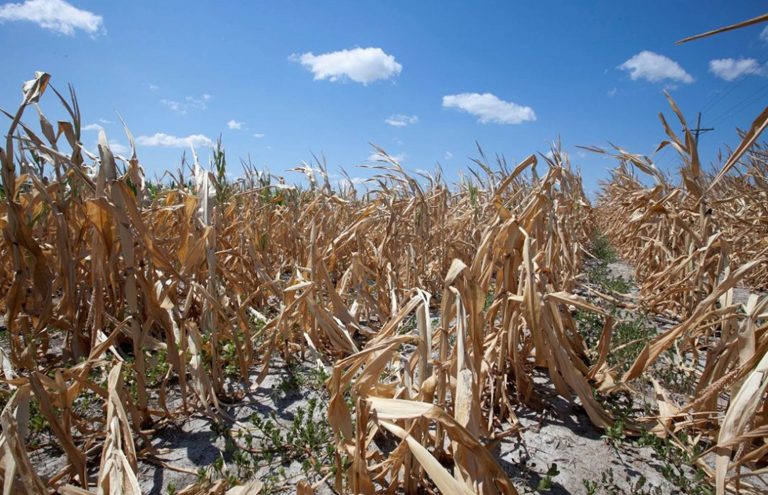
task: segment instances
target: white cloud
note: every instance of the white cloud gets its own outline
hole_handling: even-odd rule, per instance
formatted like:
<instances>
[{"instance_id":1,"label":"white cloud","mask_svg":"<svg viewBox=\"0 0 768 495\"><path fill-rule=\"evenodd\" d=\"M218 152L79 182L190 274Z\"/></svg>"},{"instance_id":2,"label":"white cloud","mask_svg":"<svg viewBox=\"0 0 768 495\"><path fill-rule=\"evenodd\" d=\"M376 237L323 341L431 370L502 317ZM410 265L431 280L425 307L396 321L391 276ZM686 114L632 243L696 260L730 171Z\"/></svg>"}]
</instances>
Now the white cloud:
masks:
<instances>
[{"instance_id":1,"label":"white cloud","mask_svg":"<svg viewBox=\"0 0 768 495\"><path fill-rule=\"evenodd\" d=\"M199 97L188 96L182 101L163 99L160 102L172 110L184 115L188 113L188 111L193 109L198 110L205 110L207 107L207 103L211 98L211 94L204 94Z\"/></svg>"},{"instance_id":2,"label":"white cloud","mask_svg":"<svg viewBox=\"0 0 768 495\"><path fill-rule=\"evenodd\" d=\"M115 154L125 155L130 152L130 148L115 140L109 140L108 148ZM98 141L94 142L91 154L98 155L99 153L99 145Z\"/></svg>"},{"instance_id":3,"label":"white cloud","mask_svg":"<svg viewBox=\"0 0 768 495\"><path fill-rule=\"evenodd\" d=\"M628 71L632 80L644 79L654 83L662 81L666 79L686 83L691 83L694 81L693 77L689 74L675 61L665 56L649 51L641 51L617 67L622 70Z\"/></svg>"},{"instance_id":4,"label":"white cloud","mask_svg":"<svg viewBox=\"0 0 768 495\"><path fill-rule=\"evenodd\" d=\"M113 122L103 118L99 118L98 121L103 124L107 125L108 124L112 124Z\"/></svg>"},{"instance_id":5,"label":"white cloud","mask_svg":"<svg viewBox=\"0 0 768 495\"><path fill-rule=\"evenodd\" d=\"M62 34L72 36L78 29L94 36L104 31L102 17L86 10L79 9L62 0L27 0L22 3L10 3L0 6L0 22L11 21L28 21L36 24L43 28Z\"/></svg>"},{"instance_id":6,"label":"white cloud","mask_svg":"<svg viewBox=\"0 0 768 495\"><path fill-rule=\"evenodd\" d=\"M253 136L255 138L260 139L266 136L265 135L264 133L254 133Z\"/></svg>"},{"instance_id":7,"label":"white cloud","mask_svg":"<svg viewBox=\"0 0 768 495\"><path fill-rule=\"evenodd\" d=\"M446 151L443 158L444 160L448 160L452 159L454 155L450 151Z\"/></svg>"},{"instance_id":8,"label":"white cloud","mask_svg":"<svg viewBox=\"0 0 768 495\"><path fill-rule=\"evenodd\" d=\"M84 131L98 131L104 129L101 125L93 123L94 124L89 124L82 127L81 130Z\"/></svg>"},{"instance_id":9,"label":"white cloud","mask_svg":"<svg viewBox=\"0 0 768 495\"><path fill-rule=\"evenodd\" d=\"M139 136L136 140L137 144L150 147L175 147L179 148L190 147L213 147L213 141L205 135L199 134L195 134L184 137L179 137L162 133L156 133L151 136Z\"/></svg>"},{"instance_id":10,"label":"white cloud","mask_svg":"<svg viewBox=\"0 0 768 495\"><path fill-rule=\"evenodd\" d=\"M419 118L415 115L410 116L401 114L395 114L385 119L385 123L395 127L402 127L417 123Z\"/></svg>"},{"instance_id":11,"label":"white cloud","mask_svg":"<svg viewBox=\"0 0 768 495\"><path fill-rule=\"evenodd\" d=\"M161 99L161 103L169 108L174 111L182 113L186 113L186 109L183 103L173 100Z\"/></svg>"},{"instance_id":12,"label":"white cloud","mask_svg":"<svg viewBox=\"0 0 768 495\"><path fill-rule=\"evenodd\" d=\"M709 70L718 77L727 81L731 81L743 75L754 74L759 74L761 70L760 64L754 58L744 58L740 59L727 58L721 59L709 60Z\"/></svg>"},{"instance_id":13,"label":"white cloud","mask_svg":"<svg viewBox=\"0 0 768 495\"><path fill-rule=\"evenodd\" d=\"M123 154L127 154L130 150L128 147L116 141L109 140L109 146L110 150L114 153Z\"/></svg>"},{"instance_id":14,"label":"white cloud","mask_svg":"<svg viewBox=\"0 0 768 495\"><path fill-rule=\"evenodd\" d=\"M612 98L618 93L618 89L614 87L615 88L613 88L607 92L607 95Z\"/></svg>"},{"instance_id":15,"label":"white cloud","mask_svg":"<svg viewBox=\"0 0 768 495\"><path fill-rule=\"evenodd\" d=\"M231 120L227 122L227 125L230 130L242 130L245 124L245 122L240 122L235 120Z\"/></svg>"},{"instance_id":16,"label":"white cloud","mask_svg":"<svg viewBox=\"0 0 768 495\"><path fill-rule=\"evenodd\" d=\"M394 56L387 54L380 48L369 47L349 49L317 55L310 52L298 55L292 55L289 59L298 61L306 68L312 72L315 80L323 80L327 79L333 82L347 78L365 85L371 82L382 79L388 79L399 74L403 66L397 62Z\"/></svg>"},{"instance_id":17,"label":"white cloud","mask_svg":"<svg viewBox=\"0 0 768 495\"><path fill-rule=\"evenodd\" d=\"M768 26L766 26L761 32L759 36L762 41L768 42Z\"/></svg>"},{"instance_id":18,"label":"white cloud","mask_svg":"<svg viewBox=\"0 0 768 495\"><path fill-rule=\"evenodd\" d=\"M458 109L476 116L481 123L518 124L528 121L536 121L535 111L530 107L502 100L490 93L464 93L453 95L447 95L442 98L442 107Z\"/></svg>"},{"instance_id":19,"label":"white cloud","mask_svg":"<svg viewBox=\"0 0 768 495\"><path fill-rule=\"evenodd\" d=\"M158 85L152 84L148 84L148 87L150 91L156 91L160 89Z\"/></svg>"}]
</instances>

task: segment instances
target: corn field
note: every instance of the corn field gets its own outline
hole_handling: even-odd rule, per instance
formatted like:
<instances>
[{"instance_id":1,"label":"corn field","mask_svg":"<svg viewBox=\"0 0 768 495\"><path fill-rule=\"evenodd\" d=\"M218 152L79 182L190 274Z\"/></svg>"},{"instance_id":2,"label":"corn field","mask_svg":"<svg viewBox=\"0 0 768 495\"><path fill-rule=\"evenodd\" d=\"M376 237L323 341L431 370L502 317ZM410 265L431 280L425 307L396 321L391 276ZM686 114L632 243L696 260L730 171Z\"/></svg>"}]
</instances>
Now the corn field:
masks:
<instances>
[{"instance_id":1,"label":"corn field","mask_svg":"<svg viewBox=\"0 0 768 495\"><path fill-rule=\"evenodd\" d=\"M0 353L3 375L0 447L3 493L140 494L136 463L154 453L150 437L163 425L194 414L225 418L224 405L238 402L227 368L243 379L266 377L274 360L318 360L329 371L327 419L333 433L335 455L327 477L337 493L518 493L493 452L507 425L518 425L517 411L543 400L534 375L542 372L563 400L582 406L595 428L615 428L617 419L601 399L620 389L640 393L639 383L653 381L655 402L652 414L621 426L631 435L642 430L677 442L682 450L704 444L707 454L694 459L718 492L759 493L749 477L765 471L768 458L768 297L758 295L768 288L768 151L756 141L768 121L764 111L717 172L706 172L681 112L670 98L671 108L685 130L678 136L661 116L670 147L679 155L679 183L659 171L650 158L619 149L591 151L612 154L619 163L593 205L585 194L580 175L556 146L548 157L532 155L517 165L477 158L470 178L451 188L438 170L427 177L410 174L385 152L365 192L351 183L334 189L324 166L303 168L308 186L289 186L247 166L243 180L230 183L223 172L226 156L218 145L209 171L194 155L162 186L146 181L129 130L130 156L115 156L103 131L95 156L80 145L81 117L75 92L58 93L44 72L24 85L24 98L7 131L2 160L0 275L5 330ZM637 272L638 307L676 322L648 341L625 373L608 363L615 318L602 303L627 298L621 294L578 295L596 236L602 232ZM30 459L28 439L31 408L43 416L66 459L66 467L51 476L41 476ZM669 352L696 380L689 394L673 397L646 372ZM603 324L594 352L588 348L575 314L591 314ZM41 97L59 101L70 119L51 124L37 105ZM187 487L182 493L224 493L234 488L222 480ZM150 373L160 354L168 361L159 378ZM752 290L745 303L734 303L735 289ZM246 431L250 425L234 421L232 429ZM311 494L314 488L305 482L298 491Z\"/></svg>"}]
</instances>

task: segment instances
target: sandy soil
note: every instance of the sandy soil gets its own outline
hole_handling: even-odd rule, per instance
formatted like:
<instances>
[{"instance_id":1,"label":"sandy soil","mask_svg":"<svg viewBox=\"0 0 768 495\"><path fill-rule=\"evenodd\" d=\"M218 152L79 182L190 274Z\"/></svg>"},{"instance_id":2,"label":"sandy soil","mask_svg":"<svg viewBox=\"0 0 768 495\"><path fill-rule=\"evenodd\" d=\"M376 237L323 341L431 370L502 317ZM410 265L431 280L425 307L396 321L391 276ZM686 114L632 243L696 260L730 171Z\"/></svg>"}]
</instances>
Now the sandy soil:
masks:
<instances>
[{"instance_id":1,"label":"sandy soil","mask_svg":"<svg viewBox=\"0 0 768 495\"><path fill-rule=\"evenodd\" d=\"M658 489L660 493L676 493L676 488L660 474L661 462L650 447L634 447L630 442L623 442L615 446L603 438L603 432L593 426L578 401L573 405L555 394L548 378L543 374L534 379L544 401L539 411L520 406L516 412L522 428L519 434L505 438L495 448L496 457L522 493L534 493L554 463L560 472L551 478L551 487L548 493L559 494L586 493L585 482L600 482L604 475L612 474L614 486L625 493L633 493L633 488L641 478L645 479L644 490ZM151 494L166 494L170 484L178 490L196 481L199 468L206 468L222 456L226 465L231 465L232 457L221 437L214 434L211 418L198 414L171 424L167 424L158 429L152 437L152 444L158 452L155 462L141 459L138 472L142 491ZM287 371L282 362L276 361L265 380L259 385L254 381L258 370L254 369L241 401L223 408L235 420L245 422L255 412L266 418L273 414L280 425L285 428L291 423L298 408L305 408L311 396L320 400L316 420L322 422L327 398L315 388L308 387L276 394L275 390L284 382ZM56 448L44 447L29 454L33 463L43 476L50 476L64 466L65 458ZM305 477L298 462L284 466L288 479L282 486L284 494L295 492L295 483ZM610 274L633 281L633 269L625 263L618 262L609 264ZM98 468L100 452L95 452L89 459L94 477ZM333 493L331 486L323 483L318 486L316 493ZM259 471L255 479L265 478L272 468ZM659 330L674 323L658 321ZM628 295L630 300L636 298L637 293L634 287ZM739 298L745 300L748 295L739 293ZM305 369L316 364L306 363Z\"/></svg>"}]
</instances>

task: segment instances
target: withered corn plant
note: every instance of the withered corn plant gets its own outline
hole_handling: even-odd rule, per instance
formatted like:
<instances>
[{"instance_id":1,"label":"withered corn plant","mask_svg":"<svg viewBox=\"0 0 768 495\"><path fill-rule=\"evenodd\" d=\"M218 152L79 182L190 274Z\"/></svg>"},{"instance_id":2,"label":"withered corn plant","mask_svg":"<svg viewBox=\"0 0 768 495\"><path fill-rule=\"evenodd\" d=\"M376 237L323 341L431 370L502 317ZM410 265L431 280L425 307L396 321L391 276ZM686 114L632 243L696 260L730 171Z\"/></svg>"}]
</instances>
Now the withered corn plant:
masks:
<instances>
[{"instance_id":1,"label":"withered corn plant","mask_svg":"<svg viewBox=\"0 0 768 495\"><path fill-rule=\"evenodd\" d=\"M351 181L338 193L331 188L324 162L299 168L309 176L308 191L248 168L245 181L227 183L223 150L216 147L210 172L200 165L196 154L172 177L173 187L147 183L129 132L130 156L115 156L103 131L95 155L80 145L80 113L73 90L66 98L49 86L49 75L41 73L24 86L24 100L12 118L2 156L3 190L0 277L8 341L1 351L6 401L1 415L4 492L138 493L137 461L153 453L150 430L198 410L222 418L221 400L236 401L228 381L247 380L253 369L263 379L275 354L288 361L312 355L332 367L330 417L338 447L336 484L340 491L368 492L385 487L416 491L418 486L435 486L444 491L514 493L514 488L487 449L502 422L515 421L512 404L531 401L536 394L530 374L534 367L546 369L563 397L579 397L597 426L607 426L612 419L591 396L599 364L589 363L570 310L601 311L569 293L580 270L582 247L592 225L579 177L556 154L540 179L533 155L511 171L502 159L494 169L482 155L472 176L453 192L438 172L417 181L384 152L364 195L359 195ZM57 473L40 475L30 461L27 440L31 404L41 413L66 457L66 466ZM36 104L52 90L71 118L52 125ZM397 440L400 446L390 453L375 447L381 434ZM39 131L26 121L36 109ZM156 368L161 355L168 366Z\"/></svg>"},{"instance_id":2,"label":"withered corn plant","mask_svg":"<svg viewBox=\"0 0 768 495\"><path fill-rule=\"evenodd\" d=\"M612 428L614 420L595 392L626 385L643 374L670 347L701 368L696 389L685 405L661 401L659 423L671 431L688 430L709 438L719 460L710 472L725 489L739 487L739 466L764 463L766 300L754 296L742 307L733 303L733 288L742 282L760 288L766 278L764 232L765 163L762 148L750 145L717 176L703 172L689 133L680 139L668 128L669 142L681 155L683 183L675 186L645 158L617 150L622 164L602 193L596 213L583 193L581 178L556 147L550 159L531 156L512 168L502 158L492 165L482 153L458 187L448 187L439 171L414 178L383 150L363 193L350 179L334 191L323 158L297 168L310 187L292 186L245 163L245 179L228 182L224 151L218 142L207 170L194 152L165 186L146 181L129 132L130 156L115 156L103 131L94 155L80 144L80 113L74 91L60 95L43 72L24 86L22 105L10 119L2 160L0 283L7 340L0 347L3 378L0 447L3 493L140 493L137 464L154 453L151 434L165 424L201 412L213 418L230 420L221 403L236 404L243 390L232 384L265 379L276 356L287 363L312 357L330 368L328 418L335 439L335 464L324 471L339 493L439 491L443 493L516 493L493 454L494 444L517 429L516 408L537 403L541 393L532 376L544 373L562 398L582 405L597 428ZM623 255L637 266L641 302L649 311L680 317L681 324L652 340L622 380L607 361L614 321L604 310L575 294L597 224L609 235ZM57 473L41 473L30 460L30 413L42 414L67 462ZM595 354L590 353L573 317L577 310L597 314L604 323ZM70 119L50 124L37 104L53 92ZM226 492L227 482L222 480L184 493ZM632 167L652 176L650 188L634 177ZM311 485L302 482L301 493L311 493ZM742 156L749 165L733 167ZM233 430L250 428L235 421Z\"/></svg>"},{"instance_id":3,"label":"withered corn plant","mask_svg":"<svg viewBox=\"0 0 768 495\"><path fill-rule=\"evenodd\" d=\"M399 310L362 349L336 363L328 385L331 392L329 416L339 447L337 489L357 493L371 493L398 488L415 494L428 477L442 493L515 493L514 487L484 445L493 441L503 423L513 425L517 422L512 404L531 401L536 393L531 376L534 367L546 369L557 391L568 400L578 397L595 425L609 427L613 420L593 396L594 376L603 363L589 364L569 307L598 312L602 311L570 293L581 264L581 245L590 234L582 220L588 208L578 179L556 154L545 177L520 186L519 173L537 162L532 155L496 185L487 198L490 217L472 257L454 259L444 279L439 308L431 309L431 293L414 289ZM403 323L410 316L417 323L410 331L403 331ZM396 448L387 448L386 436L399 441ZM488 293L493 293L492 301L485 301ZM443 466L450 460L452 472Z\"/></svg>"},{"instance_id":4,"label":"withered corn plant","mask_svg":"<svg viewBox=\"0 0 768 495\"><path fill-rule=\"evenodd\" d=\"M718 494L729 490L753 492L748 475L760 473L767 459L768 403L766 399L766 352L768 348L768 296L763 295L768 285L768 193L764 147L755 142L768 121L768 108L759 115L748 132L742 134L742 144L727 157L719 173L705 173L700 162L695 141L679 108L667 97L683 129L683 138L677 135L660 115L668 137L657 149L670 145L679 155L679 184L672 181L657 169L650 158L632 154L617 148L614 155L621 163L603 188L596 206L596 221L626 259L634 265L640 290L640 305L650 312L673 317L680 323L652 339L620 381L627 383L638 378L671 351L682 368L689 370L697 384L682 400L673 401L665 390L660 391L662 434L683 431L711 446L717 458L714 469L700 457L696 461L715 480ZM736 289L754 292L745 300L735 301ZM636 175L636 171L647 176L645 182Z\"/></svg>"}]
</instances>

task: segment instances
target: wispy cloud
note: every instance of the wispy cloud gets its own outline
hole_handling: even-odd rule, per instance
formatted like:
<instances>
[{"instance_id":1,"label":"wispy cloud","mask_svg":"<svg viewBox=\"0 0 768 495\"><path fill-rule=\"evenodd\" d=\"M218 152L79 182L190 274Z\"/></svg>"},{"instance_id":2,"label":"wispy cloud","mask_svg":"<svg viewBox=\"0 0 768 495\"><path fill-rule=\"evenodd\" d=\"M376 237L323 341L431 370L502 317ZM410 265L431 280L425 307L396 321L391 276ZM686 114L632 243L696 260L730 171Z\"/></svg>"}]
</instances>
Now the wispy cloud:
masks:
<instances>
[{"instance_id":1,"label":"wispy cloud","mask_svg":"<svg viewBox=\"0 0 768 495\"><path fill-rule=\"evenodd\" d=\"M761 74L761 67L757 60L750 58L742 58L740 59L728 58L718 59L710 60L709 65L709 70L718 77L727 81L732 81L744 75L757 74Z\"/></svg>"},{"instance_id":2,"label":"wispy cloud","mask_svg":"<svg viewBox=\"0 0 768 495\"><path fill-rule=\"evenodd\" d=\"M768 42L768 26L766 26L761 32L759 36L762 41Z\"/></svg>"},{"instance_id":3,"label":"wispy cloud","mask_svg":"<svg viewBox=\"0 0 768 495\"><path fill-rule=\"evenodd\" d=\"M265 134L263 133L255 133L254 132L253 137L257 139L261 139L261 138L265 137Z\"/></svg>"},{"instance_id":4,"label":"wispy cloud","mask_svg":"<svg viewBox=\"0 0 768 495\"><path fill-rule=\"evenodd\" d=\"M206 110L208 101L212 98L210 94L204 94L199 97L187 96L183 101L179 101L166 99L162 99L161 103L170 109L183 115L187 114L189 110Z\"/></svg>"},{"instance_id":5,"label":"wispy cloud","mask_svg":"<svg viewBox=\"0 0 768 495\"><path fill-rule=\"evenodd\" d=\"M451 160L454 156L452 152L448 151L446 151L443 157L444 160Z\"/></svg>"},{"instance_id":6,"label":"wispy cloud","mask_svg":"<svg viewBox=\"0 0 768 495\"><path fill-rule=\"evenodd\" d=\"M163 133L156 133L151 136L140 136L136 139L136 143L143 146L154 147L171 147L175 148L194 147L213 147L213 141L205 135L199 134L194 134L183 137L179 137Z\"/></svg>"},{"instance_id":7,"label":"wispy cloud","mask_svg":"<svg viewBox=\"0 0 768 495\"><path fill-rule=\"evenodd\" d=\"M418 122L418 116L414 115L409 116L409 115L398 114L394 114L385 119L385 123L395 127L403 127L414 124Z\"/></svg>"},{"instance_id":8,"label":"wispy cloud","mask_svg":"<svg viewBox=\"0 0 768 495\"><path fill-rule=\"evenodd\" d=\"M518 124L528 121L536 121L535 111L530 107L511 102L505 101L490 93L461 93L463 94L447 95L443 97L442 102L443 107L450 108L455 108L476 116L481 123Z\"/></svg>"},{"instance_id":9,"label":"wispy cloud","mask_svg":"<svg viewBox=\"0 0 768 495\"><path fill-rule=\"evenodd\" d=\"M290 59L298 62L313 73L315 80L329 80L333 82L348 79L366 85L377 80L388 79L397 75L402 71L402 65L397 62L394 56L387 54L380 48L369 47L349 49L317 55L311 52L291 55Z\"/></svg>"},{"instance_id":10,"label":"wispy cloud","mask_svg":"<svg viewBox=\"0 0 768 495\"><path fill-rule=\"evenodd\" d=\"M98 131L103 129L103 127L99 124L93 123L84 126L80 129L83 131Z\"/></svg>"},{"instance_id":11,"label":"wispy cloud","mask_svg":"<svg viewBox=\"0 0 768 495\"><path fill-rule=\"evenodd\" d=\"M110 150L114 153L122 154L126 154L131 150L126 146L117 141L111 140L109 142L109 146Z\"/></svg>"},{"instance_id":12,"label":"wispy cloud","mask_svg":"<svg viewBox=\"0 0 768 495\"><path fill-rule=\"evenodd\" d=\"M608 97L613 98L618 93L618 89L614 87L615 88L613 88L607 92Z\"/></svg>"},{"instance_id":13,"label":"wispy cloud","mask_svg":"<svg viewBox=\"0 0 768 495\"><path fill-rule=\"evenodd\" d=\"M148 89L151 91L156 91L160 89L159 85L151 84L152 83L148 84Z\"/></svg>"},{"instance_id":14,"label":"wispy cloud","mask_svg":"<svg viewBox=\"0 0 768 495\"><path fill-rule=\"evenodd\" d=\"M79 9L62 0L27 0L22 3L10 3L0 6L0 22L11 21L25 21L32 22L45 29L58 33L70 36L74 35L77 30L81 30L93 36L105 32L102 17L86 10Z\"/></svg>"},{"instance_id":15,"label":"wispy cloud","mask_svg":"<svg viewBox=\"0 0 768 495\"><path fill-rule=\"evenodd\" d=\"M108 145L113 154L117 154L124 155L130 152L130 148L129 148L116 140L110 140ZM98 140L94 142L93 147L91 153L98 156L99 153L98 148L99 145Z\"/></svg>"},{"instance_id":16,"label":"wispy cloud","mask_svg":"<svg viewBox=\"0 0 768 495\"><path fill-rule=\"evenodd\" d=\"M245 122L242 122L234 120L231 120L227 122L227 127L231 130L241 130L245 127Z\"/></svg>"},{"instance_id":17,"label":"wispy cloud","mask_svg":"<svg viewBox=\"0 0 768 495\"><path fill-rule=\"evenodd\" d=\"M620 69L629 72L630 78L634 80L644 79L655 83L667 80L675 81L685 83L691 83L694 81L693 77L689 74L675 61L665 56L649 51L641 51L617 67Z\"/></svg>"}]
</instances>

